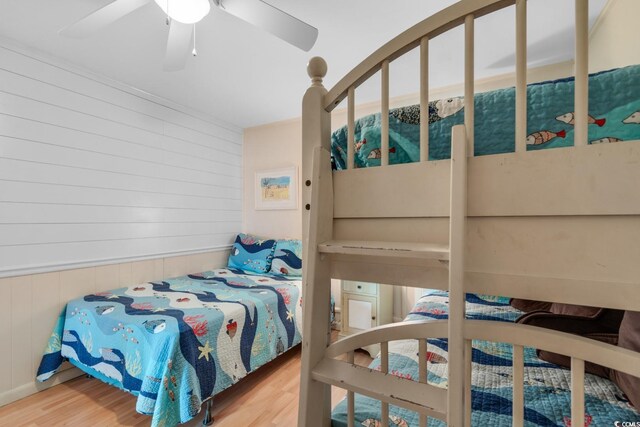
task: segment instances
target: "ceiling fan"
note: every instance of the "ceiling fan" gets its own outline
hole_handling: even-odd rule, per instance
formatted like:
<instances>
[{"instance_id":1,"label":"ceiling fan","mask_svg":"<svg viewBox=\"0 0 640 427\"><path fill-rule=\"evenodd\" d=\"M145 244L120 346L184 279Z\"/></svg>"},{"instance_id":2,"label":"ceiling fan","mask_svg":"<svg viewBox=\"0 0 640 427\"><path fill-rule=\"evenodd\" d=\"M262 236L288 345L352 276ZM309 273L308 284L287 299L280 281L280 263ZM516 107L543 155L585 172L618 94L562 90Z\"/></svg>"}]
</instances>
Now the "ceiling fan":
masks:
<instances>
[{"instance_id":1,"label":"ceiling fan","mask_svg":"<svg viewBox=\"0 0 640 427\"><path fill-rule=\"evenodd\" d=\"M164 64L164 71L177 71L184 68L195 33L195 24L209 14L211 8L210 1L218 8L258 27L305 51L309 51L317 41L318 30L312 26L261 0L116 0L93 12L84 18L61 30L60 34L71 37L80 38L87 37L138 9L153 1L167 14L167 23L170 27ZM195 46L192 53L196 55Z\"/></svg>"}]
</instances>

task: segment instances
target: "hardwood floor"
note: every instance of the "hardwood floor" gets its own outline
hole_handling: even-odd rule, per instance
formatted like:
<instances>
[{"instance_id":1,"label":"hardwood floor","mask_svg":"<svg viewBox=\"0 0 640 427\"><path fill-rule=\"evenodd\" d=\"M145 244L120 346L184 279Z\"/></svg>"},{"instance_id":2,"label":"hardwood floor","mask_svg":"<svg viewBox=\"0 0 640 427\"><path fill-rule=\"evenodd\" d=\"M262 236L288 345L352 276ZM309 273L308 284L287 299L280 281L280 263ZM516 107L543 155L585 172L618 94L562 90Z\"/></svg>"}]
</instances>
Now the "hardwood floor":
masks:
<instances>
[{"instance_id":1,"label":"hardwood floor","mask_svg":"<svg viewBox=\"0 0 640 427\"><path fill-rule=\"evenodd\" d=\"M139 414L135 411L136 397L92 378L80 377L23 399L0 408L0 426L71 426L75 427L146 426L150 425L150 417ZM250 426L255 427L296 426L300 368L300 345L275 360L252 373L240 382L214 398L213 413L215 420L213 427L227 427ZM356 356L356 364L367 365L372 360L367 353L357 351ZM344 390L332 388L332 407L346 394ZM203 413L184 426L194 427L200 425Z\"/></svg>"}]
</instances>

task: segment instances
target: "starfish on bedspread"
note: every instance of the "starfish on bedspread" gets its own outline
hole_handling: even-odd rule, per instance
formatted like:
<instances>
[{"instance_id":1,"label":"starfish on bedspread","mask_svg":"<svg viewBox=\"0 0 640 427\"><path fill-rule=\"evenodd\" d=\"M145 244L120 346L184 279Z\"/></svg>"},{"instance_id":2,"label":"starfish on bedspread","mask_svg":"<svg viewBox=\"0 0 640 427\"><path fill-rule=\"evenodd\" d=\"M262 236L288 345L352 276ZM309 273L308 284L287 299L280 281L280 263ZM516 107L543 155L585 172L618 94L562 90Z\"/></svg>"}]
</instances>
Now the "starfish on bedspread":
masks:
<instances>
[{"instance_id":1,"label":"starfish on bedspread","mask_svg":"<svg viewBox=\"0 0 640 427\"><path fill-rule=\"evenodd\" d=\"M204 346L198 346L198 350L202 351L201 352L198 358L199 359L203 358L203 357L208 361L209 361L209 357L213 349L209 344L209 340L208 342L207 340Z\"/></svg>"}]
</instances>

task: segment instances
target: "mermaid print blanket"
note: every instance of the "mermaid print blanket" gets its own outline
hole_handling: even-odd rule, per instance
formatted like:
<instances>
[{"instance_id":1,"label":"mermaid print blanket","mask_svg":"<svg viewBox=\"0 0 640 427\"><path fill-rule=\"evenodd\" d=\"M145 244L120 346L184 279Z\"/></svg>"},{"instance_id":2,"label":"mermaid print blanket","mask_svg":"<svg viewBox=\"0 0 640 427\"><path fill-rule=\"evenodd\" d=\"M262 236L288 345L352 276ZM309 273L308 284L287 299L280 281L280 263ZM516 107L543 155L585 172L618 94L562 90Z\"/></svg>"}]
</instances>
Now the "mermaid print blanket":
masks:
<instances>
[{"instance_id":1,"label":"mermaid print blanket","mask_svg":"<svg viewBox=\"0 0 640 427\"><path fill-rule=\"evenodd\" d=\"M50 339L38 370L37 379L42 382L53 376L65 359L91 375L137 396L136 410L140 413L153 415L151 426L171 426L188 421L198 414L204 400L222 391L301 341L301 281L283 276L254 274L237 269L221 269L202 273L101 292L70 301L61 315Z\"/></svg>"}]
</instances>

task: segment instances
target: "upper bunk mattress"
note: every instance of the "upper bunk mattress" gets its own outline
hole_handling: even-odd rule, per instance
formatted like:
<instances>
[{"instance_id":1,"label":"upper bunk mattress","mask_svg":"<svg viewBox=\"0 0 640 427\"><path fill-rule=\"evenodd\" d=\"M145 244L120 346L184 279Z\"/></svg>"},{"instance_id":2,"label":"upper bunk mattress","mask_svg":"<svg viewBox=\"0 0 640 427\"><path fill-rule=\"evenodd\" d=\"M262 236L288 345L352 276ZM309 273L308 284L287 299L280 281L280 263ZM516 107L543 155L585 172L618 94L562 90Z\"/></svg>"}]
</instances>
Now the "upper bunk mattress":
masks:
<instances>
[{"instance_id":1,"label":"upper bunk mattress","mask_svg":"<svg viewBox=\"0 0 640 427\"><path fill-rule=\"evenodd\" d=\"M591 75L589 79L589 144L596 144L640 139L640 64ZM574 77L527 85L527 150L533 150L558 147L572 146L574 141ZM515 87L476 94L474 99L475 111L475 156L514 152L515 142ZM414 105L390 110L389 115L389 164L398 164L420 161L419 138L420 106ZM449 159L451 147L451 127L464 122L464 98L458 97L429 102L429 160ZM380 165L381 113L359 118L355 123L355 167L359 168ZM348 133L347 126L332 133L332 154L337 169L345 169Z\"/></svg>"},{"instance_id":2,"label":"upper bunk mattress","mask_svg":"<svg viewBox=\"0 0 640 427\"><path fill-rule=\"evenodd\" d=\"M301 279L282 276L254 274L237 269L221 269L157 282L146 283L85 296L69 302L57 323L38 371L38 380L46 380L57 371L64 358L91 375L137 396L136 411L145 414L153 414L152 425L170 426L188 421L200 411L202 401L223 390L301 341Z\"/></svg>"},{"instance_id":3,"label":"upper bunk mattress","mask_svg":"<svg viewBox=\"0 0 640 427\"><path fill-rule=\"evenodd\" d=\"M512 345L475 340L472 344L472 426L512 427ZM524 426L571 426L571 375L569 370L539 359L534 348L524 348ZM585 373L585 426L613 426L616 421L631 421L640 419L640 415L630 404L620 389L610 380ZM510 306L508 298L467 294L466 309L468 319L513 322L524 313ZM408 379L418 380L418 340L413 340L389 341L389 373ZM447 365L448 359L446 339L428 339L427 349L428 383L443 388L447 386ZM448 292L432 291L420 299L405 320L447 319L448 315ZM355 403L356 425L375 427L380 425L380 401L356 394ZM417 413L390 405L390 426L415 427L420 426ZM342 400L333 411L333 426L346 426L347 412L346 400ZM428 418L429 427L444 427L445 423L436 419ZM369 367L380 370L380 359L376 358Z\"/></svg>"}]
</instances>

